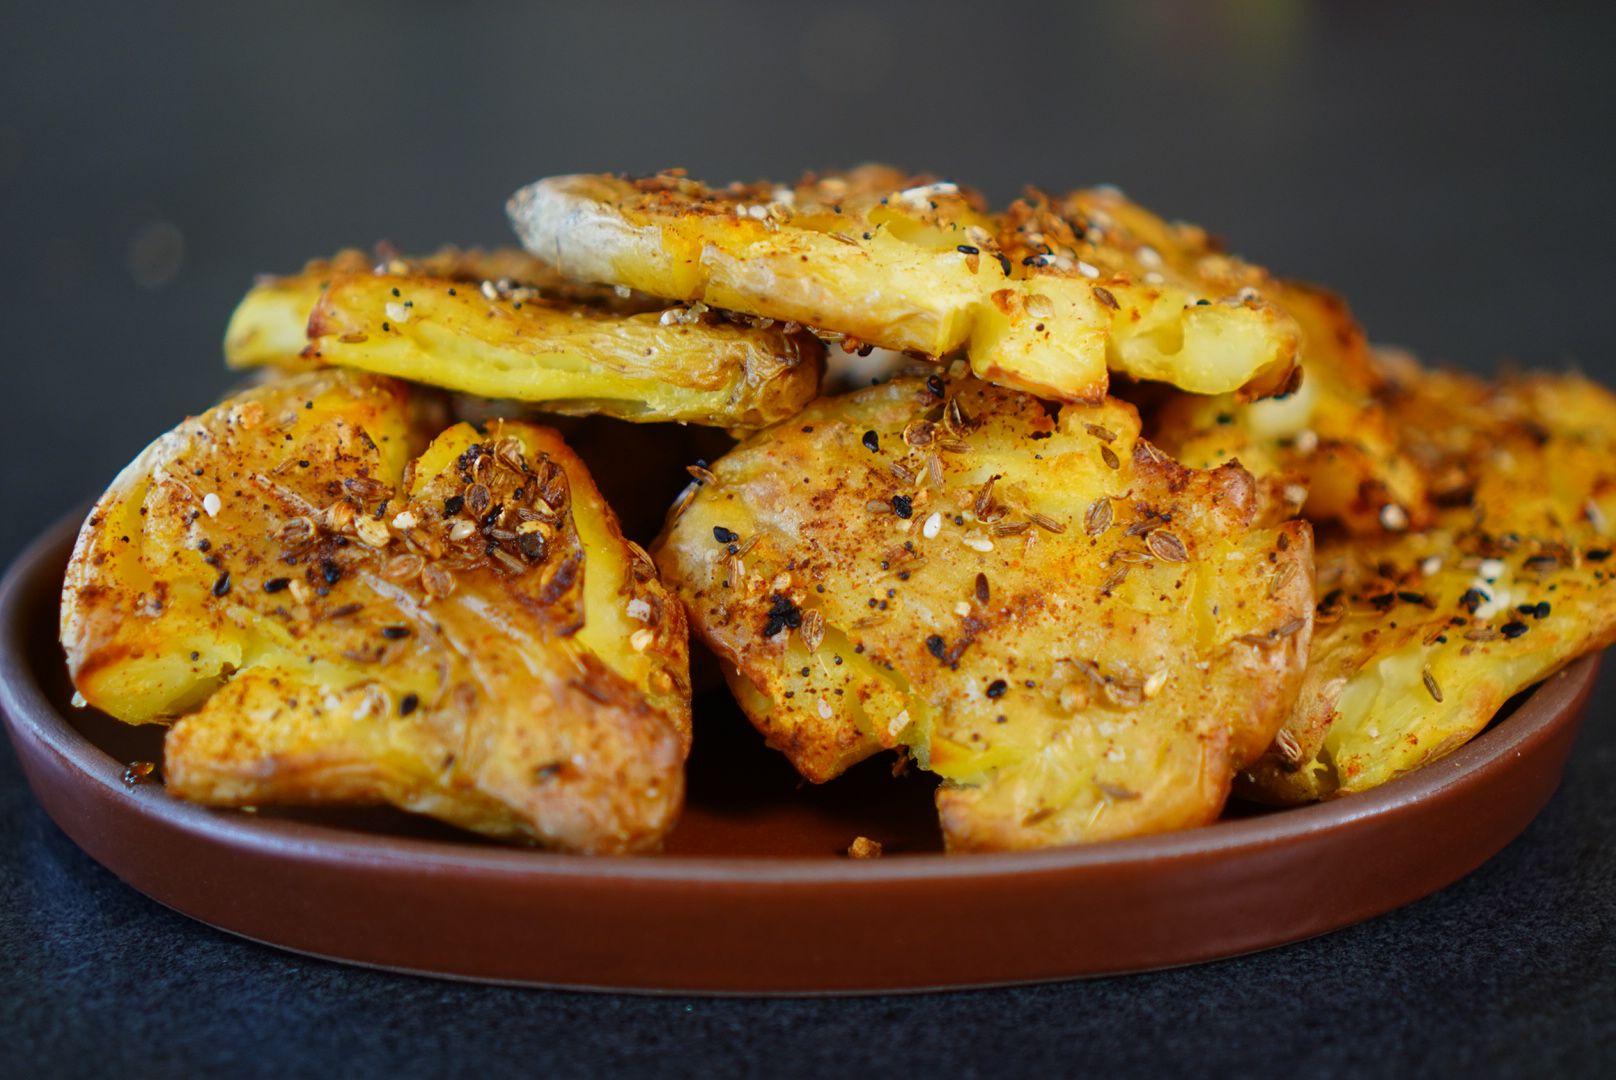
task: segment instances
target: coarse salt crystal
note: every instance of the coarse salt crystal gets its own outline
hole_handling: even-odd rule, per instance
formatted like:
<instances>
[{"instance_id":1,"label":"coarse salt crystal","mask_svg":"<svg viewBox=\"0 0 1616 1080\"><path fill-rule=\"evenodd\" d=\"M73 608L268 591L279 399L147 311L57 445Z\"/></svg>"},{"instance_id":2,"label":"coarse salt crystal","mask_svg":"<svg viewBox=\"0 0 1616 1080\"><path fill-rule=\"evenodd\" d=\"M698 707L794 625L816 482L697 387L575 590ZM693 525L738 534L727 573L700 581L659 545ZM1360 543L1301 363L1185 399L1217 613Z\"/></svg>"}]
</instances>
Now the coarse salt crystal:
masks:
<instances>
[{"instance_id":1,"label":"coarse salt crystal","mask_svg":"<svg viewBox=\"0 0 1616 1080\"><path fill-rule=\"evenodd\" d=\"M385 311L389 319L396 323L406 322L410 316L410 310L403 304L396 301L390 301L385 306Z\"/></svg>"},{"instance_id":2,"label":"coarse salt crystal","mask_svg":"<svg viewBox=\"0 0 1616 1080\"><path fill-rule=\"evenodd\" d=\"M403 511L395 516L392 522L393 527L400 530L406 530L414 528L418 524L418 520L412 512L408 511Z\"/></svg>"},{"instance_id":3,"label":"coarse salt crystal","mask_svg":"<svg viewBox=\"0 0 1616 1080\"><path fill-rule=\"evenodd\" d=\"M630 600L626 606L626 612L629 617L642 622L648 621L651 616L651 605L644 599L639 597Z\"/></svg>"},{"instance_id":4,"label":"coarse salt crystal","mask_svg":"<svg viewBox=\"0 0 1616 1080\"><path fill-rule=\"evenodd\" d=\"M635 652L643 652L648 648L654 639L654 632L649 628L641 628L633 633L630 638L630 643Z\"/></svg>"}]
</instances>

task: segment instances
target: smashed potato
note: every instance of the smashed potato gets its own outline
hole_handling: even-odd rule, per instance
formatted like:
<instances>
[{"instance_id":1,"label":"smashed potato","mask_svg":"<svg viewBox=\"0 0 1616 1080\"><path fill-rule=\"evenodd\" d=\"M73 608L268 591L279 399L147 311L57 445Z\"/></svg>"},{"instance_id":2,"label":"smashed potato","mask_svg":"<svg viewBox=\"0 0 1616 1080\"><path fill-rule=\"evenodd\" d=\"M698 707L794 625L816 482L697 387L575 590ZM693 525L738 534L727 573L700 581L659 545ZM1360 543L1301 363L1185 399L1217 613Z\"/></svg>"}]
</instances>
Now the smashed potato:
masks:
<instances>
[{"instance_id":1,"label":"smashed potato","mask_svg":"<svg viewBox=\"0 0 1616 1080\"><path fill-rule=\"evenodd\" d=\"M1162 447L1188 466L1207 468L1235 459L1272 486L1285 515L1301 510L1313 522L1336 522L1356 534L1373 536L1428 524L1433 510L1424 474L1404 450L1397 425L1383 400L1387 381L1372 356L1363 333L1340 298L1315 287L1287 281L1270 289L1277 302L1295 317L1302 330L1300 385L1286 397L1246 403L1232 395L1206 396L1178 394L1157 412L1148 428Z\"/></svg>"},{"instance_id":2,"label":"smashed potato","mask_svg":"<svg viewBox=\"0 0 1616 1080\"><path fill-rule=\"evenodd\" d=\"M226 336L226 359L235 366L334 364L483 396L541 404L550 413L601 415L636 421L680 421L749 430L789 416L817 394L823 371L823 346L806 331L725 321L710 312L685 307L633 312L612 291L554 284L555 274L527 255L462 253L451 250L421 261L392 260L373 268L359 252L345 253L332 262L313 264L301 274L259 284L242 300Z\"/></svg>"},{"instance_id":3,"label":"smashed potato","mask_svg":"<svg viewBox=\"0 0 1616 1080\"><path fill-rule=\"evenodd\" d=\"M404 383L331 370L293 377L242 393L160 438L124 470L94 508L75 547L64 587L61 633L74 683L86 702L128 723L174 722L165 739L165 779L173 794L217 806L381 801L485 833L579 851L616 852L655 848L680 809L690 733L687 638L682 610L660 585L647 555L626 542L582 465L552 431L520 422L491 422L485 434L460 424L429 441Z\"/></svg>"},{"instance_id":4,"label":"smashed potato","mask_svg":"<svg viewBox=\"0 0 1616 1080\"><path fill-rule=\"evenodd\" d=\"M1053 210L1001 220L988 213L979 197L957 185L870 165L849 173L808 177L794 187L761 184L712 189L675 172L635 180L603 175L558 176L529 185L510 199L509 215L526 248L575 279L627 286L644 292L804 324L841 338L934 358L965 347L975 372L992 381L1057 399L1099 403L1106 393L1108 367L1206 392L1275 393L1288 383L1295 352L1295 327L1283 312L1260 302L1253 287L1226 296L1223 281L1198 271L1166 277L1121 223L1092 226L1079 239Z\"/></svg>"},{"instance_id":5,"label":"smashed potato","mask_svg":"<svg viewBox=\"0 0 1616 1080\"><path fill-rule=\"evenodd\" d=\"M699 475L654 552L665 579L685 602L693 625L719 656L737 698L758 729L811 780L824 781L880 749L899 748L945 780L936 799L950 850L1008 849L1106 839L1203 824L1218 817L1236 770L1263 753L1294 700L1312 631L1311 532L1304 521L1259 528L1254 483L1237 464L1209 471L1185 470L1139 437L1138 414L1119 400L1052 411L1034 397L978 381L909 377L813 405L791 421L753 436Z\"/></svg>"},{"instance_id":6,"label":"smashed potato","mask_svg":"<svg viewBox=\"0 0 1616 1080\"><path fill-rule=\"evenodd\" d=\"M1298 704L1271 749L1241 782L1244 794L1270 802L1295 803L1368 789L1449 753L1478 733L1510 697L1585 653L1616 642L1616 593L1610 560L1616 505L1616 396L1581 377L1527 376L1491 385L1468 376L1403 368L1388 399L1406 450L1449 504L1430 529L1374 540L1341 537L1326 540L1318 547L1318 628Z\"/></svg>"}]
</instances>

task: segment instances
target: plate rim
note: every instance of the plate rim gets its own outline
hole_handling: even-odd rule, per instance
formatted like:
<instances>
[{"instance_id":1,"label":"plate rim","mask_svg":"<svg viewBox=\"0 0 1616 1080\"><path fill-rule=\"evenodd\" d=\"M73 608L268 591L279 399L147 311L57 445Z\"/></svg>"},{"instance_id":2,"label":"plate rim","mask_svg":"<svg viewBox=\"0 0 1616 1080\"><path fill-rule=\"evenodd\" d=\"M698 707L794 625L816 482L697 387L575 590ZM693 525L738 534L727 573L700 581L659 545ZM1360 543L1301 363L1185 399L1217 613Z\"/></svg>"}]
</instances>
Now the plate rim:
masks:
<instances>
[{"instance_id":1,"label":"plate rim","mask_svg":"<svg viewBox=\"0 0 1616 1080\"><path fill-rule=\"evenodd\" d=\"M30 737L106 789L128 796L131 812L160 817L172 826L211 841L341 865L406 866L416 871L454 870L515 877L584 877L634 881L781 886L939 881L978 877L1011 878L1170 861L1187 861L1262 850L1350 827L1438 797L1453 786L1507 766L1531 744L1549 737L1557 721L1591 691L1601 663L1599 652L1576 659L1537 684L1506 722L1484 731L1453 753L1371 790L1315 804L1173 832L1089 844L1022 851L962 854L918 853L879 859L700 855L593 857L527 848L470 845L427 838L367 835L338 825L267 818L192 804L169 796L161 785L126 785L121 779L122 766L77 730L39 686L22 641L37 617L41 574L59 585L58 562L69 548L88 510L79 510L60 518L23 549L0 580L0 706L12 738Z\"/></svg>"}]
</instances>

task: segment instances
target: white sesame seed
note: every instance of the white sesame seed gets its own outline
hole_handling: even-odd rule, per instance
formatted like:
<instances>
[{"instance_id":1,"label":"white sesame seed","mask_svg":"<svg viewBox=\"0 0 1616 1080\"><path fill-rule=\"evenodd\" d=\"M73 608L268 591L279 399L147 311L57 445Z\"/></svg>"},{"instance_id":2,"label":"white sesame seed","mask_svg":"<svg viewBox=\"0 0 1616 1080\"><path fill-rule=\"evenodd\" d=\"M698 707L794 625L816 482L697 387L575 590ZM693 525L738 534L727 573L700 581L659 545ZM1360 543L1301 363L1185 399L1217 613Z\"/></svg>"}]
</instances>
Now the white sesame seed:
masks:
<instances>
[{"instance_id":1,"label":"white sesame seed","mask_svg":"<svg viewBox=\"0 0 1616 1080\"><path fill-rule=\"evenodd\" d=\"M205 495L203 499L203 508L210 518L217 516L222 507L222 502L219 496L215 493L210 492Z\"/></svg>"},{"instance_id":2,"label":"white sesame seed","mask_svg":"<svg viewBox=\"0 0 1616 1080\"><path fill-rule=\"evenodd\" d=\"M1423 560L1420 565L1420 569L1422 576L1427 577L1433 576L1441 570L1443 563L1442 556L1432 555Z\"/></svg>"},{"instance_id":3,"label":"white sesame seed","mask_svg":"<svg viewBox=\"0 0 1616 1080\"><path fill-rule=\"evenodd\" d=\"M1152 698L1157 695L1164 686L1169 676L1168 670L1164 667L1152 674L1144 683L1143 690L1145 698Z\"/></svg>"},{"instance_id":4,"label":"white sesame seed","mask_svg":"<svg viewBox=\"0 0 1616 1080\"><path fill-rule=\"evenodd\" d=\"M489 300L496 300L498 296L497 290L493 282L485 279L481 284L481 293Z\"/></svg>"},{"instance_id":5,"label":"white sesame seed","mask_svg":"<svg viewBox=\"0 0 1616 1080\"><path fill-rule=\"evenodd\" d=\"M972 610L971 605L965 601L958 601L954 608L954 613L959 616L968 616Z\"/></svg>"},{"instance_id":6,"label":"white sesame seed","mask_svg":"<svg viewBox=\"0 0 1616 1080\"><path fill-rule=\"evenodd\" d=\"M650 621L651 613L651 606L645 599L636 597L630 600L626 606L626 612L629 617L642 622Z\"/></svg>"},{"instance_id":7,"label":"white sesame seed","mask_svg":"<svg viewBox=\"0 0 1616 1080\"><path fill-rule=\"evenodd\" d=\"M392 521L393 527L401 531L411 529L417 526L418 520L413 512L405 510L396 515Z\"/></svg>"},{"instance_id":8,"label":"white sesame seed","mask_svg":"<svg viewBox=\"0 0 1616 1080\"><path fill-rule=\"evenodd\" d=\"M616 296L622 299L629 299L632 295L632 291L629 287L621 285L613 286Z\"/></svg>"},{"instance_id":9,"label":"white sesame seed","mask_svg":"<svg viewBox=\"0 0 1616 1080\"><path fill-rule=\"evenodd\" d=\"M1491 582L1505 573L1506 565L1502 560L1496 559L1484 559L1478 567L1478 575Z\"/></svg>"},{"instance_id":10,"label":"white sesame seed","mask_svg":"<svg viewBox=\"0 0 1616 1080\"><path fill-rule=\"evenodd\" d=\"M960 539L962 543L973 550L984 553L990 552L994 550L993 542L988 537L974 536L965 536Z\"/></svg>"},{"instance_id":11,"label":"white sesame seed","mask_svg":"<svg viewBox=\"0 0 1616 1080\"><path fill-rule=\"evenodd\" d=\"M389 319L396 323L406 322L410 316L410 310L403 304L396 301L390 301L385 306L385 311Z\"/></svg>"},{"instance_id":12,"label":"white sesame seed","mask_svg":"<svg viewBox=\"0 0 1616 1080\"><path fill-rule=\"evenodd\" d=\"M1308 492L1306 486L1299 484L1286 484L1283 490L1284 497L1287 503L1297 507L1301 506L1306 500Z\"/></svg>"},{"instance_id":13,"label":"white sesame seed","mask_svg":"<svg viewBox=\"0 0 1616 1080\"><path fill-rule=\"evenodd\" d=\"M939 534L942 523L942 516L940 512L933 512L925 521L922 527L922 534L924 538L929 539L935 538Z\"/></svg>"},{"instance_id":14,"label":"white sesame seed","mask_svg":"<svg viewBox=\"0 0 1616 1080\"><path fill-rule=\"evenodd\" d=\"M471 536L475 531L476 527L472 522L465 520L459 520L454 523L450 530L449 535L450 540L456 542L464 540Z\"/></svg>"},{"instance_id":15,"label":"white sesame seed","mask_svg":"<svg viewBox=\"0 0 1616 1080\"><path fill-rule=\"evenodd\" d=\"M1304 429L1295 436L1294 445L1297 450L1303 453L1311 453L1317 449L1319 444L1319 436L1310 429Z\"/></svg>"},{"instance_id":16,"label":"white sesame seed","mask_svg":"<svg viewBox=\"0 0 1616 1080\"><path fill-rule=\"evenodd\" d=\"M1162 256L1152 247L1148 245L1141 245L1135 253L1140 265L1152 269L1160 268L1163 264Z\"/></svg>"},{"instance_id":17,"label":"white sesame seed","mask_svg":"<svg viewBox=\"0 0 1616 1080\"><path fill-rule=\"evenodd\" d=\"M630 638L630 643L635 652L644 652L650 645L654 639L654 632L649 628L641 628L633 633Z\"/></svg>"},{"instance_id":18,"label":"white sesame seed","mask_svg":"<svg viewBox=\"0 0 1616 1080\"><path fill-rule=\"evenodd\" d=\"M1379 519L1382 526L1389 531L1402 531L1408 528L1409 519L1406 511L1396 503L1389 503L1381 508Z\"/></svg>"},{"instance_id":19,"label":"white sesame seed","mask_svg":"<svg viewBox=\"0 0 1616 1080\"><path fill-rule=\"evenodd\" d=\"M821 697L818 701L818 713L821 718L828 720L833 716L833 710L830 704L825 698Z\"/></svg>"},{"instance_id":20,"label":"white sesame seed","mask_svg":"<svg viewBox=\"0 0 1616 1080\"><path fill-rule=\"evenodd\" d=\"M1108 749L1104 755L1107 761L1115 763L1124 760L1125 756L1124 752L1118 747L1114 746Z\"/></svg>"}]
</instances>

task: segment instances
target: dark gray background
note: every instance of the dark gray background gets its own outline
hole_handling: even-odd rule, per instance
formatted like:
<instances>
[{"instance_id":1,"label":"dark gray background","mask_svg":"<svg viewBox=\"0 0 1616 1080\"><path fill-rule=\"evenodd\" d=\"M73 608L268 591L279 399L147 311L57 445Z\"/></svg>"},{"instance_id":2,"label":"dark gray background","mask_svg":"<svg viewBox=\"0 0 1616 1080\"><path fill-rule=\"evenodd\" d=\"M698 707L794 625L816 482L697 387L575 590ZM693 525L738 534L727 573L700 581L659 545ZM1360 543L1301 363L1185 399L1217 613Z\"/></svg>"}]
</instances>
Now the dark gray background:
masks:
<instances>
[{"instance_id":1,"label":"dark gray background","mask_svg":"<svg viewBox=\"0 0 1616 1080\"><path fill-rule=\"evenodd\" d=\"M228 385L217 347L230 309L256 271L293 269L310 255L387 238L404 248L505 241L502 199L519 184L549 172L684 166L705 179L777 177L874 158L952 175L1005 200L1027 182L1056 187L1111 180L1163 213L1205 223L1255 260L1345 291L1374 337L1485 370L1502 360L1583 369L1616 382L1611 130L1616 96L1616 19L1594 7L1526 7L1489 15L1378 4L1111 4L1089 7L805 4L781 11L694 1L666 6L383 4L0 7L0 341L5 341L0 558L98 488L144 443ZM1057 987L906 999L744 1003L590 997L468 987L347 970L233 941L147 903L82 857L32 805L8 752L0 752L0 1059L86 1073L224 1068L262 1075L313 1071L343 1058L402 1075L449 1071L593 1072L615 1064L676 1072L938 1068L953 1072L1248 1068L1316 1073L1493 1069L1589 1072L1616 1053L1616 826L1607 777L1616 760L1615 683L1605 680L1565 789L1528 834L1472 878L1410 909L1315 943L1184 972Z\"/></svg>"}]
</instances>

